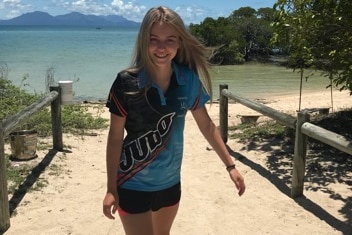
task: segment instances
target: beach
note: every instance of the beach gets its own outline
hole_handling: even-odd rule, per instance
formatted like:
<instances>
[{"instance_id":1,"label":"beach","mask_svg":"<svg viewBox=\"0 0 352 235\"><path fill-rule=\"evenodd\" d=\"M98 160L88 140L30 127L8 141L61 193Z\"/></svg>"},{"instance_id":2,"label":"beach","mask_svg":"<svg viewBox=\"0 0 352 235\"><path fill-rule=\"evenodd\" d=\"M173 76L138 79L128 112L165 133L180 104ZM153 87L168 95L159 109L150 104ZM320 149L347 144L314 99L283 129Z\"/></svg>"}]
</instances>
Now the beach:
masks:
<instances>
[{"instance_id":1,"label":"beach","mask_svg":"<svg viewBox=\"0 0 352 235\"><path fill-rule=\"evenodd\" d=\"M351 186L339 178L319 186L306 179L303 198L291 199L290 193L291 165L279 164L274 168L267 163L275 157L274 149L266 148L251 148L235 139L228 139L227 146L236 159L237 167L244 177L247 186L245 194L241 197L237 195L235 187L231 181L223 164L202 136L190 112L186 116L184 156L182 170L182 196L179 210L170 234L181 235L233 235L251 234L290 235L346 235L352 232L352 207ZM78 136L65 134L63 139L65 151L56 153L48 149L38 151L37 161L46 161L47 167L38 179L47 181L47 185L38 191L29 191L18 201L11 219L11 228L4 234L9 235L27 234L32 235L53 234L57 235L102 234L124 234L121 222L118 217L114 220L109 220L102 214L102 203L106 190L105 152L108 129L105 129ZM275 109L295 116L299 99L298 94L260 99L264 104ZM329 90L325 92L303 94L301 108L331 107L331 98ZM257 113L238 103L229 102L229 126L240 123L239 115ZM352 107L352 97L346 92L333 91L334 111ZM217 126L219 121L219 103L207 104L208 112ZM352 172L350 168L344 172L344 178L352 178ZM268 120L268 117L260 116L258 123ZM108 119L110 113L106 110L102 115ZM41 141L52 141L48 138Z\"/></svg>"}]
</instances>

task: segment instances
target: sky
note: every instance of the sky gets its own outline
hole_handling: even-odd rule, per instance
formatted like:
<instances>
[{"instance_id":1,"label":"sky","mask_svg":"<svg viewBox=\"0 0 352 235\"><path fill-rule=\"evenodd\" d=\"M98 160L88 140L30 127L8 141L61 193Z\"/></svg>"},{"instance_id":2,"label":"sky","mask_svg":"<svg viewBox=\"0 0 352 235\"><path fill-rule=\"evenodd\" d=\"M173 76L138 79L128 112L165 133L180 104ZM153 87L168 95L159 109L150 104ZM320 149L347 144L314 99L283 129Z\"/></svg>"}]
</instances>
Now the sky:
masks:
<instances>
[{"instance_id":1,"label":"sky","mask_svg":"<svg viewBox=\"0 0 352 235\"><path fill-rule=\"evenodd\" d=\"M142 21L144 15L149 8L162 5L166 6L176 11L183 19L187 23L199 23L207 17L211 17L215 19L219 17L226 17L239 8L248 6L257 9L267 7L272 7L276 0L163 0L165 1L157 0L76 0L0 0L0 19L4 20L13 18L25 13L36 11L42 11L47 12L53 16L66 14L72 12L79 12L84 14L103 15L119 15L131 20L138 22Z\"/></svg>"}]
</instances>

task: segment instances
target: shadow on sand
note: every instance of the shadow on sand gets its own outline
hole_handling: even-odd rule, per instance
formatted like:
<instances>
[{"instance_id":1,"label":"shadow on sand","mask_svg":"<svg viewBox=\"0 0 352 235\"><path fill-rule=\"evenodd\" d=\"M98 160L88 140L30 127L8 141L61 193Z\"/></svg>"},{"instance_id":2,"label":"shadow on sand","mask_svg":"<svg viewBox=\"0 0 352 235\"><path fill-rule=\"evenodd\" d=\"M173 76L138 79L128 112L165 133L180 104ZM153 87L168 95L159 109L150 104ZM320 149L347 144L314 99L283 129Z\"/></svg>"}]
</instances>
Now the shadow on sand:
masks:
<instances>
[{"instance_id":1,"label":"shadow on sand","mask_svg":"<svg viewBox=\"0 0 352 235\"><path fill-rule=\"evenodd\" d=\"M336 218L315 202L304 196L294 199L293 200L300 206L339 231L346 235L350 235L352 230L352 196L346 198L335 192L329 189L328 185L337 180L348 187L352 186L352 180L348 175L352 170L352 161L351 156L334 149L326 148L326 146L322 149L308 150L306 169L305 181L310 183L305 185L305 190L318 191L328 194L331 199L336 200L340 200L345 206L338 211L347 219L344 222ZM267 156L267 163L269 170L245 157L243 155L228 148L232 156L259 173L263 177L267 179L278 189L284 194L291 198L291 189L289 186L291 182L293 151L293 145L289 145L285 142L276 140L272 142L270 141L264 143L260 143L252 141L246 143L246 149L254 151L265 151L271 154Z\"/></svg>"},{"instance_id":2,"label":"shadow on sand","mask_svg":"<svg viewBox=\"0 0 352 235\"><path fill-rule=\"evenodd\" d=\"M59 151L52 149L51 149L39 163L33 168L31 172L26 178L23 182L14 193L9 201L10 216L11 215L12 217L15 213L16 209L23 199L26 194L39 178L40 176L50 164L57 153Z\"/></svg>"}]
</instances>

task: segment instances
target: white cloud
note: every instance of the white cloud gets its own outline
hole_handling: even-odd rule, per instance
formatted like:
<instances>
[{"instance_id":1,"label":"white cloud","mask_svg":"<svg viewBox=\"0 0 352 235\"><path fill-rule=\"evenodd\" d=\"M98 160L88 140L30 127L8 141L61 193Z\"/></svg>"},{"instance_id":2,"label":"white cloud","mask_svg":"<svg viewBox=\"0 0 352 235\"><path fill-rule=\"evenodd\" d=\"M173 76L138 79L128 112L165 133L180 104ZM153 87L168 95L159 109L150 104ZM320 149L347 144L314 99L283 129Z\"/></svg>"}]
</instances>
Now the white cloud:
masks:
<instances>
[{"instance_id":1,"label":"white cloud","mask_svg":"<svg viewBox=\"0 0 352 235\"><path fill-rule=\"evenodd\" d=\"M123 1L117 0L113 0L111 4L112 9L115 15L116 14L121 15L130 20L136 21L139 22L141 21L147 9L146 6L140 5L135 5L134 1L132 1L124 3Z\"/></svg>"},{"instance_id":2,"label":"white cloud","mask_svg":"<svg viewBox=\"0 0 352 235\"><path fill-rule=\"evenodd\" d=\"M19 16L21 14L19 10L12 10L5 16L9 19Z\"/></svg>"},{"instance_id":3,"label":"white cloud","mask_svg":"<svg viewBox=\"0 0 352 235\"><path fill-rule=\"evenodd\" d=\"M66 5L68 6L68 10L73 11L75 11L87 14L99 14L101 9L101 7L96 3L90 0L77 0L79 1L74 1L70 4Z\"/></svg>"},{"instance_id":4,"label":"white cloud","mask_svg":"<svg viewBox=\"0 0 352 235\"><path fill-rule=\"evenodd\" d=\"M21 2L21 0L3 0L3 3L6 4L13 5L22 3Z\"/></svg>"},{"instance_id":5,"label":"white cloud","mask_svg":"<svg viewBox=\"0 0 352 235\"><path fill-rule=\"evenodd\" d=\"M63 8L67 11L70 12L74 11L83 13L84 14L103 15L107 15L114 14L123 16L127 19L137 21L141 21L142 18L147 8L144 6L135 5L134 1L125 2L121 0L113 0L109 3L101 3L101 1L89 0L82 0L70 1L58 0L53 2L57 5Z\"/></svg>"},{"instance_id":6,"label":"white cloud","mask_svg":"<svg viewBox=\"0 0 352 235\"><path fill-rule=\"evenodd\" d=\"M111 3L111 9L114 14L116 14L121 15L130 20L137 21L141 21L146 11L146 7L142 5L136 5L133 0L125 3L125 2L121 0L113 0Z\"/></svg>"},{"instance_id":7,"label":"white cloud","mask_svg":"<svg viewBox=\"0 0 352 235\"><path fill-rule=\"evenodd\" d=\"M119 7L123 6L123 1L119 0L113 0L111 4L113 7L117 6L115 7Z\"/></svg>"},{"instance_id":8,"label":"white cloud","mask_svg":"<svg viewBox=\"0 0 352 235\"><path fill-rule=\"evenodd\" d=\"M192 22L197 23L199 23L199 19L202 19L206 17L206 11L205 9L194 6L180 6L175 9L175 11L179 14L186 24L188 24Z\"/></svg>"},{"instance_id":9,"label":"white cloud","mask_svg":"<svg viewBox=\"0 0 352 235\"><path fill-rule=\"evenodd\" d=\"M1 6L0 4L0 9L6 9L5 19L10 19L16 17L20 15L24 12L30 10L32 6L29 4L23 4L21 0L3 0Z\"/></svg>"}]
</instances>

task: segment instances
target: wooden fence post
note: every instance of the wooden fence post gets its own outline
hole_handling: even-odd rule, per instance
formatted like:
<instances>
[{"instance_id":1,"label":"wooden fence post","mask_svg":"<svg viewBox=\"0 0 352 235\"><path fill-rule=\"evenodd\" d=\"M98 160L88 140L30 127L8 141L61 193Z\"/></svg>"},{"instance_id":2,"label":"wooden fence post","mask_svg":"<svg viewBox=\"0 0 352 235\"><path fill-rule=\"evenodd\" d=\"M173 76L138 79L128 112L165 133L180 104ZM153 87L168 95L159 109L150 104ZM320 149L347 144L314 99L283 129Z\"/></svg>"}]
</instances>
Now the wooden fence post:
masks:
<instances>
[{"instance_id":1,"label":"wooden fence post","mask_svg":"<svg viewBox=\"0 0 352 235\"><path fill-rule=\"evenodd\" d=\"M220 132L222 139L225 142L223 143L227 143L228 139L228 97L221 94L221 91L224 89L228 89L228 85L224 84L220 84L219 87L219 124Z\"/></svg>"},{"instance_id":2,"label":"wooden fence post","mask_svg":"<svg viewBox=\"0 0 352 235\"><path fill-rule=\"evenodd\" d=\"M56 99L51 103L51 113L52 125L53 145L53 149L60 151L63 151L63 145L62 128L62 124L61 103L61 88L58 86L51 86L49 91L57 91L58 95Z\"/></svg>"},{"instance_id":3,"label":"wooden fence post","mask_svg":"<svg viewBox=\"0 0 352 235\"><path fill-rule=\"evenodd\" d=\"M304 111L302 112L298 112L297 115L296 131L295 140L294 154L293 165L292 179L291 198L295 198L299 197L303 195L304 182L305 170L306 161L307 145L307 136L303 134L301 128L304 123L309 121L309 116L308 112Z\"/></svg>"},{"instance_id":4,"label":"wooden fence post","mask_svg":"<svg viewBox=\"0 0 352 235\"><path fill-rule=\"evenodd\" d=\"M10 226L10 220L9 203L8 198L7 181L6 172L7 172L5 159L4 142L4 133L3 129L2 122L0 122L0 234L3 234Z\"/></svg>"}]
</instances>

